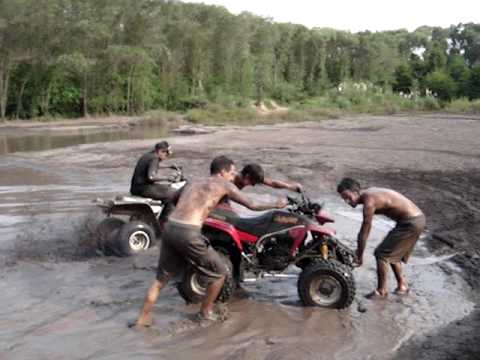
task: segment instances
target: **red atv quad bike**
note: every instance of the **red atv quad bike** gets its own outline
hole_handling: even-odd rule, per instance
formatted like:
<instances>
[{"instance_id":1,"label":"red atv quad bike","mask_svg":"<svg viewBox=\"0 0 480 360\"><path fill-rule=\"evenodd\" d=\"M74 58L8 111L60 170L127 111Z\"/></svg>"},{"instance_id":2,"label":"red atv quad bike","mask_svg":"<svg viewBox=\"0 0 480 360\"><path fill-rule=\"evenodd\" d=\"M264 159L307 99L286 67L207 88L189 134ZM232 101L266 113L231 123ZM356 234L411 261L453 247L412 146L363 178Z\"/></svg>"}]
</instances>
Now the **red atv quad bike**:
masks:
<instances>
[{"instance_id":1,"label":"red atv quad bike","mask_svg":"<svg viewBox=\"0 0 480 360\"><path fill-rule=\"evenodd\" d=\"M202 229L203 234L209 242L225 259L231 271L227 278L217 301L228 301L238 283L243 281L245 272L252 273L258 278L267 274L275 276L283 272L291 265L295 265L301 269L297 285L300 299L305 306L315 306L340 309L350 306L355 296L355 283L352 271L355 264L355 253L335 237L335 231L324 226L325 223L334 221L322 209L322 205L310 201L304 193L298 199L289 197L289 204L286 209L269 211L257 217L240 217L231 208L229 204L221 204L211 212ZM181 296L189 303L200 302L205 293L205 280L191 267L185 273L177 287Z\"/></svg>"}]
</instances>

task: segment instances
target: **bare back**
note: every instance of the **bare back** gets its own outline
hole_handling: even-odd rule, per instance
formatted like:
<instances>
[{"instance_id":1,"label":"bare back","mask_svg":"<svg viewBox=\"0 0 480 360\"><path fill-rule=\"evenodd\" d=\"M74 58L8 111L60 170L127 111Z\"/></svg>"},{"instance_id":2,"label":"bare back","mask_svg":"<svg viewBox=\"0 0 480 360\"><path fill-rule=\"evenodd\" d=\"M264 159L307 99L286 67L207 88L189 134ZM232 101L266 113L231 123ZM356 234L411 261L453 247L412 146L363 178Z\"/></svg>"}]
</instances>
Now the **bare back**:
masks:
<instances>
[{"instance_id":1,"label":"bare back","mask_svg":"<svg viewBox=\"0 0 480 360\"><path fill-rule=\"evenodd\" d=\"M282 200L271 203L258 203L241 192L234 184L219 176L212 176L208 178L197 179L188 184L182 192L175 209L170 215L170 219L174 221L178 221L194 225L201 226L212 209L226 196L252 210L264 210L283 207L287 204L286 200Z\"/></svg>"},{"instance_id":2,"label":"bare back","mask_svg":"<svg viewBox=\"0 0 480 360\"><path fill-rule=\"evenodd\" d=\"M188 184L184 190L183 190L176 207L169 217L173 220L177 220L195 225L202 225L209 213L228 192L228 181L220 178L209 177L211 178L207 178L197 179Z\"/></svg>"},{"instance_id":3,"label":"bare back","mask_svg":"<svg viewBox=\"0 0 480 360\"><path fill-rule=\"evenodd\" d=\"M422 212L413 202L403 195L393 190L384 188L368 188L362 192L360 202L364 205L368 203L375 208L375 214L379 214L384 215L396 221L418 216L422 214Z\"/></svg>"}]
</instances>

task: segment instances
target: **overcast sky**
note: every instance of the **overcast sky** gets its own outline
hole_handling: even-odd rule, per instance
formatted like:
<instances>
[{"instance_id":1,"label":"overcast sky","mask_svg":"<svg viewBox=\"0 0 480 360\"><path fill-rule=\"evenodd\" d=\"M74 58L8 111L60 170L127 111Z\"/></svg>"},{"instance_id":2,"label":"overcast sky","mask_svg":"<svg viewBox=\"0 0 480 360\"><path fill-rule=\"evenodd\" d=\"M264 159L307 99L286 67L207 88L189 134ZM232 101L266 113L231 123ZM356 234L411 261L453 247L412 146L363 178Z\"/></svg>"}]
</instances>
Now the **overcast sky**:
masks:
<instances>
[{"instance_id":1,"label":"overcast sky","mask_svg":"<svg viewBox=\"0 0 480 360\"><path fill-rule=\"evenodd\" d=\"M272 18L277 22L288 22L302 24L310 28L315 27L329 27L339 30L348 30L354 32L366 30L377 31L405 28L411 31L423 25L447 27L453 24L472 22L480 23L480 0L458 0L452 1L436 0L325 0L191 0L184 1L225 6L231 13L238 14L243 11L248 11L260 16Z\"/></svg>"}]
</instances>

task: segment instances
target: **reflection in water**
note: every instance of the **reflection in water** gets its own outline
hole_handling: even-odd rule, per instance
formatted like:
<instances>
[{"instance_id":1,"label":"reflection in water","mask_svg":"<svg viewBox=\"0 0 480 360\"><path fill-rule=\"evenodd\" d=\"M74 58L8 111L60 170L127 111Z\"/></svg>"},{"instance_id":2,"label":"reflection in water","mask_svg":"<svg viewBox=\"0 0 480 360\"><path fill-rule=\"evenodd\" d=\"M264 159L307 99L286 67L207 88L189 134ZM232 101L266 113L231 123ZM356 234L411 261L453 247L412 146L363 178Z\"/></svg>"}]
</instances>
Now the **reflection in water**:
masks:
<instances>
[{"instance_id":1,"label":"reflection in water","mask_svg":"<svg viewBox=\"0 0 480 360\"><path fill-rule=\"evenodd\" d=\"M55 132L38 134L39 135L13 136L4 136L0 135L0 155L14 152L33 151L38 151L89 143L108 142L131 139L146 139L157 138L166 135L169 129L168 125L161 123L152 123L144 122L132 127L120 127L102 131L98 129L95 132L91 129L72 134L59 134Z\"/></svg>"}]
</instances>

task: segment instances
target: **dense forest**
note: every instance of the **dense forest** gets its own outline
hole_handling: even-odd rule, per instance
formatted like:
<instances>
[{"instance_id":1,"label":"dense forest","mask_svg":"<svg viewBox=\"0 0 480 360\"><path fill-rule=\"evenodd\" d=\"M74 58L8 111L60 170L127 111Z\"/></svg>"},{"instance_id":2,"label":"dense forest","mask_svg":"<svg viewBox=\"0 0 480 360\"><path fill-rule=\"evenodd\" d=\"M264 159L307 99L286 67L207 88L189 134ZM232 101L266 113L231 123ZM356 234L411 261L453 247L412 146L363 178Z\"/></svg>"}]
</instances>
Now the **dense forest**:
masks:
<instances>
[{"instance_id":1,"label":"dense forest","mask_svg":"<svg viewBox=\"0 0 480 360\"><path fill-rule=\"evenodd\" d=\"M91 114L136 114L151 109L184 110L204 106L208 103L243 105L253 100L275 99L283 103L291 103L322 96L325 92L341 87L343 83L370 85L405 96L433 96L443 103L459 98L472 100L480 98L480 24L460 24L445 28L421 27L410 33L406 30L352 33L323 28L309 29L300 25L279 23L248 13L233 15L222 7L184 3L173 0L0 0L0 118L30 118L48 115L69 116L87 116Z\"/></svg>"}]
</instances>

